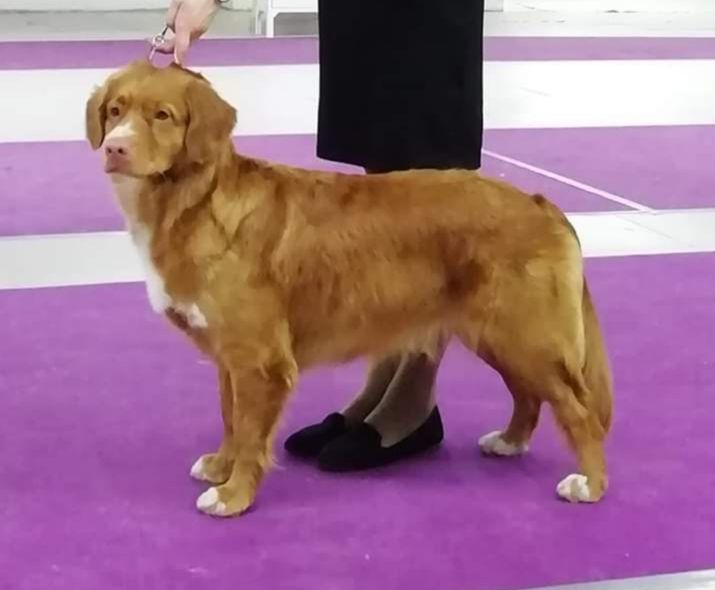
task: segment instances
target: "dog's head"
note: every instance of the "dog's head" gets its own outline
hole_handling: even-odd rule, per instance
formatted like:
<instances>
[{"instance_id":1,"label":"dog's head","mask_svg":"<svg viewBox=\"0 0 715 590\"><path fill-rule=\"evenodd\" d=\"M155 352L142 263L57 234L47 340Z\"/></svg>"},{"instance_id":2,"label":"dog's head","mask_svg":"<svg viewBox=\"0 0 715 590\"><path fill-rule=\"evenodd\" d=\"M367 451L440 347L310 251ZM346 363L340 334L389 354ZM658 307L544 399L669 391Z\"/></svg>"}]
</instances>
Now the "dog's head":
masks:
<instances>
[{"instance_id":1,"label":"dog's head","mask_svg":"<svg viewBox=\"0 0 715 590\"><path fill-rule=\"evenodd\" d=\"M212 161L229 141L236 122L236 111L218 95L205 78L175 65L159 69L146 60L129 65L111 76L91 94L86 106L86 132L88 140L94 150L103 149L106 172L141 177L164 173L176 166L207 163Z\"/></svg>"}]
</instances>

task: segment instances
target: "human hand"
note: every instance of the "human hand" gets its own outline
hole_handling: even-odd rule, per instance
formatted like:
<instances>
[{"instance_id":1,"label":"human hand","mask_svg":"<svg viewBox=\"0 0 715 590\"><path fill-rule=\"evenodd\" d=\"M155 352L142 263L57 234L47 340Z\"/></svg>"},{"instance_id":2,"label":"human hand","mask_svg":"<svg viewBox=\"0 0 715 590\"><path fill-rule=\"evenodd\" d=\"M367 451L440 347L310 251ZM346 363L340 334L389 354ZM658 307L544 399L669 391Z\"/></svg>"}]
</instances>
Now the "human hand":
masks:
<instances>
[{"instance_id":1,"label":"human hand","mask_svg":"<svg viewBox=\"0 0 715 590\"><path fill-rule=\"evenodd\" d=\"M167 13L166 23L174 32L174 37L166 40L155 49L159 52L168 54L173 52L175 63L182 64L188 52L190 45L207 31L219 6L216 0L172 0Z\"/></svg>"}]
</instances>

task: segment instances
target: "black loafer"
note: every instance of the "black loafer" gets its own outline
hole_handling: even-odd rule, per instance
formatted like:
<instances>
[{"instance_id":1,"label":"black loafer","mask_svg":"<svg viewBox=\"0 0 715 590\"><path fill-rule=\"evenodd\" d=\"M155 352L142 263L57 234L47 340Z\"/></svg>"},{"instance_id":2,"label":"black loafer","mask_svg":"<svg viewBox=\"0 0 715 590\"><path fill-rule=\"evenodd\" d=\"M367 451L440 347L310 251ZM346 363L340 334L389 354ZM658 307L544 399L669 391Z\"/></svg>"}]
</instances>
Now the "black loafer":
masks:
<instances>
[{"instance_id":1,"label":"black loafer","mask_svg":"<svg viewBox=\"0 0 715 590\"><path fill-rule=\"evenodd\" d=\"M320 470L332 472L343 472L370 469L389 464L424 452L440 444L444 436L443 427L439 411L436 406L428 418L418 429L401 441L389 447L381 447L381 436L375 428L364 422L349 430L326 445L317 457Z\"/></svg>"},{"instance_id":2,"label":"black loafer","mask_svg":"<svg viewBox=\"0 0 715 590\"><path fill-rule=\"evenodd\" d=\"M330 413L321 423L308 426L294 433L287 438L284 444L286 451L295 456L303 458L313 458L319 455L325 446L336 439L345 434L348 430L344 416L338 413Z\"/></svg>"}]
</instances>

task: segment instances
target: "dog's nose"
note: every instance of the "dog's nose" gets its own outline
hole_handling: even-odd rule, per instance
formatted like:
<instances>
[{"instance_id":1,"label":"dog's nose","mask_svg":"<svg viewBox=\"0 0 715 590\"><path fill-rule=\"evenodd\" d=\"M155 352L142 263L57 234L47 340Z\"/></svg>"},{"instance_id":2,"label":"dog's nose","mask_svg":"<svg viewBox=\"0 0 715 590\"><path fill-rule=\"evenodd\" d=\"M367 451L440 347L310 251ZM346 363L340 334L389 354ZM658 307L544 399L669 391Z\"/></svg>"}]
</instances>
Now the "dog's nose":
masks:
<instances>
[{"instance_id":1,"label":"dog's nose","mask_svg":"<svg viewBox=\"0 0 715 590\"><path fill-rule=\"evenodd\" d=\"M129 156L130 147L128 141L122 138L110 139L105 144L105 153L107 157L124 158Z\"/></svg>"},{"instance_id":2,"label":"dog's nose","mask_svg":"<svg viewBox=\"0 0 715 590\"><path fill-rule=\"evenodd\" d=\"M130 142L124 138L108 138L104 145L105 161L105 172L111 173L120 172L125 172L128 168L130 164L130 152L131 154Z\"/></svg>"}]
</instances>

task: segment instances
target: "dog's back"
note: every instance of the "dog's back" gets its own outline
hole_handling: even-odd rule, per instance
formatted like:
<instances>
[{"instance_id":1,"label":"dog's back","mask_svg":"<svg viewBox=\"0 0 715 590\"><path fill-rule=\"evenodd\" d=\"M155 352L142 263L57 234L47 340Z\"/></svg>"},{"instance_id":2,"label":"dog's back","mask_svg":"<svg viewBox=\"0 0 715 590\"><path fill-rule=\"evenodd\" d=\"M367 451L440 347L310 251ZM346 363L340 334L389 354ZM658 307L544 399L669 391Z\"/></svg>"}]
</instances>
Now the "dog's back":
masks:
<instances>
[{"instance_id":1,"label":"dog's back","mask_svg":"<svg viewBox=\"0 0 715 590\"><path fill-rule=\"evenodd\" d=\"M430 330L457 322L464 313L475 313L474 308L486 306L495 293L495 281L503 272L528 273L530 266L553 259L581 263L578 242L563 214L543 197L527 195L505 183L494 181L469 171L412 171L381 175L359 176L309 172L258 163L261 181L251 180L251 191L236 191L260 196L270 211L257 216L281 226L264 263L284 290L289 305L290 323L300 357L306 362L324 361L323 354L351 355L383 345L402 346L401 337L414 341L416 330ZM316 351L313 342L329 343L330 350ZM256 224L256 238L267 230L264 223ZM301 344L312 352L301 355Z\"/></svg>"}]
</instances>

